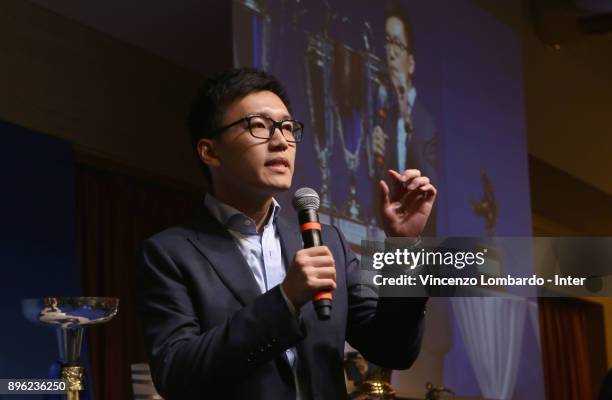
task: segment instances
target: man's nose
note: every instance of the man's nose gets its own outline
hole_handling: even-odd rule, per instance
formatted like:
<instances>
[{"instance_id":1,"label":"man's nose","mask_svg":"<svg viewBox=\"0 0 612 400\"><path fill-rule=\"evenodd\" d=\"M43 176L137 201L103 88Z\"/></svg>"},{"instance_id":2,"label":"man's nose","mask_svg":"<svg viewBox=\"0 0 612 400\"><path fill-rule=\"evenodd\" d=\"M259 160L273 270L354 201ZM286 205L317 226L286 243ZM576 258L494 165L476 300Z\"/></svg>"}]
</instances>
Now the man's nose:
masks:
<instances>
[{"instance_id":1,"label":"man's nose","mask_svg":"<svg viewBox=\"0 0 612 400\"><path fill-rule=\"evenodd\" d=\"M288 147L288 143L280 127L275 127L269 140L269 144L274 147L279 147L284 148Z\"/></svg>"}]
</instances>

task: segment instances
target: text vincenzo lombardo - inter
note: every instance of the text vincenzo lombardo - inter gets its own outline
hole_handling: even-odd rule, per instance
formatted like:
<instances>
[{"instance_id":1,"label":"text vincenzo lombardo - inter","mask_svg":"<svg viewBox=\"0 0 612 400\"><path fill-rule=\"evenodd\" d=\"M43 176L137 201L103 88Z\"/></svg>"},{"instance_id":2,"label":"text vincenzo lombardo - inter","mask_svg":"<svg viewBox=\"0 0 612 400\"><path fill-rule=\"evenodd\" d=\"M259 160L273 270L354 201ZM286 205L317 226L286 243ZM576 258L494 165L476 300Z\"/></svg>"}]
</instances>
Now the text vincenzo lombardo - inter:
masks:
<instances>
[{"instance_id":1,"label":"text vincenzo lombardo - inter","mask_svg":"<svg viewBox=\"0 0 612 400\"><path fill-rule=\"evenodd\" d=\"M458 277L454 276L437 276L430 274L402 274L394 277L386 277L382 275L374 275L373 283L378 286L414 286L418 285L429 286L543 286L549 284L557 286L575 286L584 285L586 278L554 275L550 278L539 277L535 275L518 277L509 275L502 277L498 277L481 274L477 276ZM376 252L372 254L372 267L377 270L387 266L405 266L413 270L418 267L425 265L440 267L453 267L460 270L467 266L481 266L485 264L487 249L475 252L469 251L445 251L421 249L417 251L405 249L397 249L391 252Z\"/></svg>"}]
</instances>

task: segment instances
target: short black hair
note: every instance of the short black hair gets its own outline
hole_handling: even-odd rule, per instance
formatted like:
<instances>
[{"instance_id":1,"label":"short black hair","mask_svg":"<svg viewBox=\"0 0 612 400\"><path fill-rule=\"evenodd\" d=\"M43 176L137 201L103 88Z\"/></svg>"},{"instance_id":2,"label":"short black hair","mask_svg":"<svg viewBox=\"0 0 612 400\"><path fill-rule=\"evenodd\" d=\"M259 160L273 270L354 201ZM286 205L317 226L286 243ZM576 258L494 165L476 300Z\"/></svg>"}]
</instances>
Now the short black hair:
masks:
<instances>
[{"instance_id":1,"label":"short black hair","mask_svg":"<svg viewBox=\"0 0 612 400\"><path fill-rule=\"evenodd\" d=\"M193 150L196 155L198 142L203 138L212 138L222 132L218 132L223 117L229 105L236 100L252 93L263 91L270 91L277 95L283 102L287 108L291 112L290 102L285 90L279 80L272 75L264 71L248 67L242 67L215 74L204 81L193 100L187 120ZM201 163L208 183L212 185L212 177L207 164Z\"/></svg>"},{"instance_id":2,"label":"short black hair","mask_svg":"<svg viewBox=\"0 0 612 400\"><path fill-rule=\"evenodd\" d=\"M389 18L394 17L398 18L403 24L405 33L406 35L408 51L414 55L414 50L415 46L414 41L414 35L411 24L409 16L405 8L396 0L388 0L385 5L385 23Z\"/></svg>"}]
</instances>

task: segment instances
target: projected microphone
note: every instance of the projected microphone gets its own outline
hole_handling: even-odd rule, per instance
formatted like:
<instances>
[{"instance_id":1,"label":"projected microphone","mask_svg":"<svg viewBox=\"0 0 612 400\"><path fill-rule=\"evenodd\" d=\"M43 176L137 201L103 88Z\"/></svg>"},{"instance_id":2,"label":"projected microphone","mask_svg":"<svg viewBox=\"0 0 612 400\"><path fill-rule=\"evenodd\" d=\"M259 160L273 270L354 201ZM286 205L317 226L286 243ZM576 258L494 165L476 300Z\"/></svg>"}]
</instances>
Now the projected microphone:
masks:
<instances>
[{"instance_id":1,"label":"projected microphone","mask_svg":"<svg viewBox=\"0 0 612 400\"><path fill-rule=\"evenodd\" d=\"M292 203L294 208L298 213L298 218L302 237L304 244L304 248L308 248L323 245L321 237L321 226L319 220L317 211L320 205L320 200L316 191L308 187L304 187L297 190L294 195ZM331 317L332 297L332 293L328 291L321 291L313 297L314 306L319 320L327 320Z\"/></svg>"},{"instance_id":2,"label":"projected microphone","mask_svg":"<svg viewBox=\"0 0 612 400\"><path fill-rule=\"evenodd\" d=\"M377 113L376 124L382 128L380 129L384 129L385 124L385 120L387 116L387 99L388 97L386 88L382 84L378 88L375 106L376 112ZM382 168L385 164L385 160L384 155L376 155L376 164L378 169Z\"/></svg>"}]
</instances>

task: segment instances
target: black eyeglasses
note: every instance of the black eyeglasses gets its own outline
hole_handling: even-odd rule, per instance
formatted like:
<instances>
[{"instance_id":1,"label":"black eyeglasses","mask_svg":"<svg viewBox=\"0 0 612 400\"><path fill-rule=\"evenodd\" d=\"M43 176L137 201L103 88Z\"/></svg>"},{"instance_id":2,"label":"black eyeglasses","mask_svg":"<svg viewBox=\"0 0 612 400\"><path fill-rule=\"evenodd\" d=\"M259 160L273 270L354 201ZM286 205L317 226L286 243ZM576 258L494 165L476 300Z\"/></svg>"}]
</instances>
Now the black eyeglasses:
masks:
<instances>
[{"instance_id":1,"label":"black eyeglasses","mask_svg":"<svg viewBox=\"0 0 612 400\"><path fill-rule=\"evenodd\" d=\"M390 49L397 53L398 53L403 50L403 51L410 52L410 48L399 39L400 38L394 37L389 36L391 35L386 34L385 37L385 46L388 50Z\"/></svg>"},{"instance_id":2,"label":"black eyeglasses","mask_svg":"<svg viewBox=\"0 0 612 400\"><path fill-rule=\"evenodd\" d=\"M302 142L304 124L296 120L289 119L278 121L263 115L255 114L246 116L230 124L215 130L215 134L223 131L231 127L246 121L248 129L251 135L256 138L269 140L273 135L277 128L281 131L284 137L287 142L296 143Z\"/></svg>"}]
</instances>

